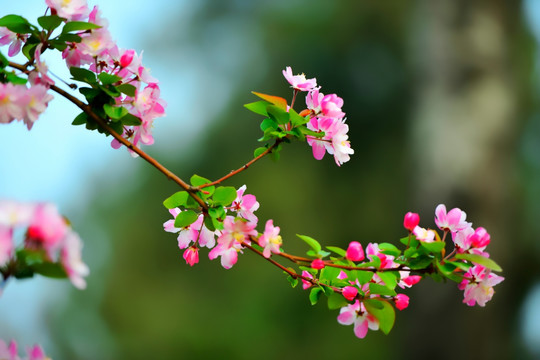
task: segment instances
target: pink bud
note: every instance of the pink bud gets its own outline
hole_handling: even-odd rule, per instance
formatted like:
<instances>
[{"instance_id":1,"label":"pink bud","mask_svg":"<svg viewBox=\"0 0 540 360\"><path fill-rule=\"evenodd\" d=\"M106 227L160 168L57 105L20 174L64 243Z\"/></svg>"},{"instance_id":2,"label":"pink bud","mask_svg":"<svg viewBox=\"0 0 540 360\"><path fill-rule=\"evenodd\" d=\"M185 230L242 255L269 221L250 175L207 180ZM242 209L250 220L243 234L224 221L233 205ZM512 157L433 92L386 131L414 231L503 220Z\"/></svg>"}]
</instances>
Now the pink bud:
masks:
<instances>
[{"instance_id":1,"label":"pink bud","mask_svg":"<svg viewBox=\"0 0 540 360\"><path fill-rule=\"evenodd\" d=\"M350 242L349 246L346 252L346 257L348 260L355 261L361 261L365 259L364 251L361 244L359 242L353 241L354 242Z\"/></svg>"},{"instance_id":2,"label":"pink bud","mask_svg":"<svg viewBox=\"0 0 540 360\"><path fill-rule=\"evenodd\" d=\"M415 227L419 224L420 219L418 214L416 213L409 212L405 215L403 224L405 228L411 232L413 231Z\"/></svg>"},{"instance_id":3,"label":"pink bud","mask_svg":"<svg viewBox=\"0 0 540 360\"><path fill-rule=\"evenodd\" d=\"M133 59L135 52L134 50L126 50L120 59L120 63L121 67L126 67L130 65Z\"/></svg>"},{"instance_id":4,"label":"pink bud","mask_svg":"<svg viewBox=\"0 0 540 360\"><path fill-rule=\"evenodd\" d=\"M304 291L312 286L312 283L306 280L302 279L303 287ZM302 273L302 276L311 279L313 279L313 276L308 272L304 270Z\"/></svg>"},{"instance_id":5,"label":"pink bud","mask_svg":"<svg viewBox=\"0 0 540 360\"><path fill-rule=\"evenodd\" d=\"M183 256L183 257L190 266L192 266L199 262L198 249L196 246L190 246L184 251Z\"/></svg>"},{"instance_id":6,"label":"pink bud","mask_svg":"<svg viewBox=\"0 0 540 360\"><path fill-rule=\"evenodd\" d=\"M408 307L409 303L409 298L407 295L403 294L397 294L394 298L396 308L397 308L400 310L402 310Z\"/></svg>"},{"instance_id":7,"label":"pink bud","mask_svg":"<svg viewBox=\"0 0 540 360\"><path fill-rule=\"evenodd\" d=\"M344 286L342 293L345 298L350 301L354 300L354 299L358 293L358 289L356 287L350 286L346 286L345 288Z\"/></svg>"},{"instance_id":8,"label":"pink bud","mask_svg":"<svg viewBox=\"0 0 540 360\"><path fill-rule=\"evenodd\" d=\"M326 266L325 265L322 259L316 259L311 263L311 267L314 269L322 269Z\"/></svg>"}]
</instances>

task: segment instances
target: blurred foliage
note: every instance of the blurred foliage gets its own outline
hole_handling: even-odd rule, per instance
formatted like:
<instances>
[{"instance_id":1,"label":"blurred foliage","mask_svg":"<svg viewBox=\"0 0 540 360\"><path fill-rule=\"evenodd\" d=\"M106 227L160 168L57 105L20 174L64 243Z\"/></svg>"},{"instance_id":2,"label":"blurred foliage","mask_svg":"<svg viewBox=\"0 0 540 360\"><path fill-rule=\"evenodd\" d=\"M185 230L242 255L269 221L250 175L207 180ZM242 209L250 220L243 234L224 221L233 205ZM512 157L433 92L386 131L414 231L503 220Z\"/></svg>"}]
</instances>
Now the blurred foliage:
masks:
<instances>
[{"instance_id":1,"label":"blurred foliage","mask_svg":"<svg viewBox=\"0 0 540 360\"><path fill-rule=\"evenodd\" d=\"M311 235L323 244L346 247L349 241L397 243L404 232L401 219L407 210L420 212L423 226L431 226L435 205L443 200L467 210L468 203L453 199L415 199L423 190L414 188L410 170L413 161L408 139L417 84L407 47L414 33L414 11L419 1L328 1L314 2L305 0L262 2L231 0L217 2L199 1L179 33L161 37L173 46L150 39L147 51L170 53L175 45L196 47L202 56L199 62L211 72L229 63L227 94L231 100L188 152L169 148L166 153L151 153L186 180L194 173L214 180L247 162L258 145L260 118L244 109L241 105L257 100L249 90L289 97L292 93L280 72L289 64L295 73L305 72L308 77L316 77L323 93L336 93L344 99L354 154L350 162L338 168L328 155L320 162L314 160L307 144L294 143L284 147L279 163L265 159L224 184L237 187L247 183L247 192L256 195L261 206L257 214L261 225L270 217L281 229L286 251L301 254L307 247L295 234ZM452 359L457 357L482 359L526 357L517 335L516 315L527 284L507 285L531 269L520 269L520 258L507 256L503 265L507 279L486 309L469 308L462 303L462 293L452 284L437 284L427 278L409 292L412 306L397 315L396 328L386 337L380 332L370 332L365 340L356 340L351 328L337 324L337 311L329 312L323 302L312 308L304 291L291 288L280 271L249 252L243 255L232 269L225 271L217 261L210 262L202 250L200 263L192 269L184 263L174 235L163 232L161 224L170 218L161 201L180 189L148 165L139 160L138 170L117 181L122 185L110 187L107 174L96 175L95 186L96 196L79 231L86 243L85 256L97 262L103 256L105 264L91 275L87 291L75 294L67 306L54 312L53 331L66 359L209 359L342 358L354 356L376 359ZM513 44L519 44L515 64L532 55L531 41L519 15L519 1L512 4L517 23L508 37ZM530 68L521 68L517 81L524 94L529 90ZM253 44L238 52L226 50L231 40ZM472 212L467 219L479 227L489 215ZM525 211L517 199L506 211L517 214ZM512 250L508 242L497 246L498 254ZM169 14L166 29L175 28L175 14ZM520 116L524 117L532 111L531 104L521 108ZM528 254L527 259L538 262L538 254ZM210 107L214 100L210 96L202 102ZM518 246L517 253L524 254L527 246ZM493 244L502 240L492 233ZM411 203L422 204L422 208L411 208ZM95 243L110 242L110 248ZM520 292L518 298L509 289Z\"/></svg>"}]
</instances>

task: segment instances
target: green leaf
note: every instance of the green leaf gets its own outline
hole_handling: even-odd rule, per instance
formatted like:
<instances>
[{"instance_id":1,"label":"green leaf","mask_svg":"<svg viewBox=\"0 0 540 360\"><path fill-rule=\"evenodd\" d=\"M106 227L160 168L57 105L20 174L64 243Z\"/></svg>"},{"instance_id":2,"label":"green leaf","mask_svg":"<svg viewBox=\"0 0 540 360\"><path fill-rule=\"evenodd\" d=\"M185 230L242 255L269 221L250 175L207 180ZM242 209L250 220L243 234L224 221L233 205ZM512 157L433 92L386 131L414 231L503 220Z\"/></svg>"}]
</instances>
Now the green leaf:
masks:
<instances>
[{"instance_id":1,"label":"green leaf","mask_svg":"<svg viewBox=\"0 0 540 360\"><path fill-rule=\"evenodd\" d=\"M385 284L386 287L393 290L397 285L399 274L400 273L389 271L379 271L381 272L377 272L377 274Z\"/></svg>"},{"instance_id":2,"label":"green leaf","mask_svg":"<svg viewBox=\"0 0 540 360\"><path fill-rule=\"evenodd\" d=\"M277 106L271 105L270 104L267 108L267 112L269 117L273 120L282 125L288 123L290 118L288 112L285 110Z\"/></svg>"},{"instance_id":3,"label":"green leaf","mask_svg":"<svg viewBox=\"0 0 540 360\"><path fill-rule=\"evenodd\" d=\"M65 42L57 40L49 40L49 42L48 42L51 47L60 51L62 51L66 49L67 48L67 44Z\"/></svg>"},{"instance_id":4,"label":"green leaf","mask_svg":"<svg viewBox=\"0 0 540 360\"><path fill-rule=\"evenodd\" d=\"M322 249L322 248L318 241L308 236L296 234L296 236L303 240L305 242L317 253L319 253Z\"/></svg>"},{"instance_id":5,"label":"green leaf","mask_svg":"<svg viewBox=\"0 0 540 360\"><path fill-rule=\"evenodd\" d=\"M328 308L331 310L335 310L343 307L348 305L349 304L342 294L336 292L334 293L328 297Z\"/></svg>"},{"instance_id":6,"label":"green leaf","mask_svg":"<svg viewBox=\"0 0 540 360\"><path fill-rule=\"evenodd\" d=\"M260 127L263 132L265 132L269 129L274 130L278 129L278 127L277 123L273 120L269 118L262 120Z\"/></svg>"},{"instance_id":7,"label":"green leaf","mask_svg":"<svg viewBox=\"0 0 540 360\"><path fill-rule=\"evenodd\" d=\"M57 40L65 43L67 42L76 43L80 43L82 40L83 39L79 36L75 34L71 34L67 33L66 34L62 34L57 37Z\"/></svg>"},{"instance_id":8,"label":"green leaf","mask_svg":"<svg viewBox=\"0 0 540 360\"><path fill-rule=\"evenodd\" d=\"M210 180L195 174L190 178L190 181L191 185L197 187L211 182Z\"/></svg>"},{"instance_id":9,"label":"green leaf","mask_svg":"<svg viewBox=\"0 0 540 360\"><path fill-rule=\"evenodd\" d=\"M91 23L87 22L76 21L72 21L65 24L62 30L62 34L63 34L76 31L84 31L94 29L101 28L101 26Z\"/></svg>"},{"instance_id":10,"label":"green leaf","mask_svg":"<svg viewBox=\"0 0 540 360\"><path fill-rule=\"evenodd\" d=\"M420 241L422 247L429 251L430 252L437 254L440 253L445 246L445 244L446 243L437 241L433 242L426 242Z\"/></svg>"},{"instance_id":11,"label":"green leaf","mask_svg":"<svg viewBox=\"0 0 540 360\"><path fill-rule=\"evenodd\" d=\"M370 293L373 294L383 295L390 296L395 296L397 295L395 291L383 285L378 284L374 283L370 283L369 285Z\"/></svg>"},{"instance_id":12,"label":"green leaf","mask_svg":"<svg viewBox=\"0 0 540 360\"><path fill-rule=\"evenodd\" d=\"M9 61L0 51L0 69L3 69L8 66L9 62Z\"/></svg>"},{"instance_id":13,"label":"green leaf","mask_svg":"<svg viewBox=\"0 0 540 360\"><path fill-rule=\"evenodd\" d=\"M502 271L502 269L496 262L489 258L484 257L480 255L474 254L456 254L455 258L464 260L472 262L483 266L489 269L496 271Z\"/></svg>"},{"instance_id":14,"label":"green leaf","mask_svg":"<svg viewBox=\"0 0 540 360\"><path fill-rule=\"evenodd\" d=\"M367 311L375 317L379 322L379 327L381 331L385 334L389 333L393 327L395 320L395 311L392 305L386 301L380 301L372 299L363 301ZM380 305L376 305L376 302L382 304L382 308L380 308Z\"/></svg>"},{"instance_id":15,"label":"green leaf","mask_svg":"<svg viewBox=\"0 0 540 360\"><path fill-rule=\"evenodd\" d=\"M451 280L456 282L460 282L463 280L463 276L454 272L456 268L456 266L448 262L443 264L436 262L438 268L445 277Z\"/></svg>"},{"instance_id":16,"label":"green leaf","mask_svg":"<svg viewBox=\"0 0 540 360\"><path fill-rule=\"evenodd\" d=\"M255 95L264 100L284 110L288 109L287 108L287 101L283 98L271 95L264 94L256 92L251 92Z\"/></svg>"},{"instance_id":17,"label":"green leaf","mask_svg":"<svg viewBox=\"0 0 540 360\"><path fill-rule=\"evenodd\" d=\"M247 108L247 109L257 114L264 115L262 116L267 116L267 112L266 109L269 104L270 106L270 103L266 101L262 100L263 101L259 101L243 105Z\"/></svg>"},{"instance_id":18,"label":"green leaf","mask_svg":"<svg viewBox=\"0 0 540 360\"><path fill-rule=\"evenodd\" d=\"M138 126L142 124L142 120L138 117L134 115L128 113L120 119L120 121L123 125L128 126Z\"/></svg>"},{"instance_id":19,"label":"green leaf","mask_svg":"<svg viewBox=\"0 0 540 360\"><path fill-rule=\"evenodd\" d=\"M130 97L135 97L136 91L136 87L130 84L122 84L115 87L121 92L129 96Z\"/></svg>"},{"instance_id":20,"label":"green leaf","mask_svg":"<svg viewBox=\"0 0 540 360\"><path fill-rule=\"evenodd\" d=\"M179 191L169 197L165 200L164 200L163 204L167 209L171 209L185 205L189 196L189 194L185 191Z\"/></svg>"},{"instance_id":21,"label":"green leaf","mask_svg":"<svg viewBox=\"0 0 540 360\"><path fill-rule=\"evenodd\" d=\"M321 282L327 283L331 285L333 282L338 281L337 277L340 273L341 269L333 267L326 267L321 270L320 278Z\"/></svg>"},{"instance_id":22,"label":"green leaf","mask_svg":"<svg viewBox=\"0 0 540 360\"><path fill-rule=\"evenodd\" d=\"M46 30L52 31L53 30L57 28L66 19L55 15L52 15L48 16L44 16L38 17L37 21L38 21L39 25Z\"/></svg>"},{"instance_id":23,"label":"green leaf","mask_svg":"<svg viewBox=\"0 0 540 360\"><path fill-rule=\"evenodd\" d=\"M32 33L32 27L30 23L24 18L18 15L6 15L0 19L0 26L7 27L10 31L21 34Z\"/></svg>"},{"instance_id":24,"label":"green leaf","mask_svg":"<svg viewBox=\"0 0 540 360\"><path fill-rule=\"evenodd\" d=\"M220 204L226 206L230 205L236 198L237 197L237 193L235 188L233 187L218 187L215 191L213 197L213 198L215 204Z\"/></svg>"},{"instance_id":25,"label":"green leaf","mask_svg":"<svg viewBox=\"0 0 540 360\"><path fill-rule=\"evenodd\" d=\"M179 213L176 218L174 225L177 228L181 228L186 227L190 225L197 220L198 216L199 215L192 210L187 210Z\"/></svg>"},{"instance_id":26,"label":"green leaf","mask_svg":"<svg viewBox=\"0 0 540 360\"><path fill-rule=\"evenodd\" d=\"M309 118L307 116L305 117L300 116L294 109L289 109L289 112L290 120L293 126L296 127L305 124L309 121Z\"/></svg>"},{"instance_id":27,"label":"green leaf","mask_svg":"<svg viewBox=\"0 0 540 360\"><path fill-rule=\"evenodd\" d=\"M401 251L395 246L393 244L387 243L380 243L379 246L379 248L383 254L390 255L397 257L401 255Z\"/></svg>"},{"instance_id":28,"label":"green leaf","mask_svg":"<svg viewBox=\"0 0 540 360\"><path fill-rule=\"evenodd\" d=\"M323 131L316 132L306 128L307 127L302 126L297 128L305 135L309 135L309 136L321 138L325 136L325 132Z\"/></svg>"},{"instance_id":29,"label":"green leaf","mask_svg":"<svg viewBox=\"0 0 540 360\"><path fill-rule=\"evenodd\" d=\"M431 265L433 261L433 258L426 256L423 256L413 259L409 262L408 267L413 270L425 269Z\"/></svg>"},{"instance_id":30,"label":"green leaf","mask_svg":"<svg viewBox=\"0 0 540 360\"><path fill-rule=\"evenodd\" d=\"M99 79L103 85L110 85L120 81L122 78L118 76L106 73L107 72L103 72L98 75L98 77Z\"/></svg>"},{"instance_id":31,"label":"green leaf","mask_svg":"<svg viewBox=\"0 0 540 360\"><path fill-rule=\"evenodd\" d=\"M13 84L24 85L26 84L28 80L17 76L12 72L6 72L6 80L9 82Z\"/></svg>"},{"instance_id":32,"label":"green leaf","mask_svg":"<svg viewBox=\"0 0 540 360\"><path fill-rule=\"evenodd\" d=\"M72 125L82 125L87 123L88 119L88 117L86 113L84 112L82 112L73 120Z\"/></svg>"},{"instance_id":33,"label":"green leaf","mask_svg":"<svg viewBox=\"0 0 540 360\"><path fill-rule=\"evenodd\" d=\"M113 106L109 104L104 104L103 108L106 114L112 119L118 120L121 119L128 114L128 110L125 108L121 106Z\"/></svg>"},{"instance_id":34,"label":"green leaf","mask_svg":"<svg viewBox=\"0 0 540 360\"><path fill-rule=\"evenodd\" d=\"M338 247L332 246L326 246L327 249L341 256L341 257L345 257L346 255L346 250L342 249Z\"/></svg>"},{"instance_id":35,"label":"green leaf","mask_svg":"<svg viewBox=\"0 0 540 360\"><path fill-rule=\"evenodd\" d=\"M359 283L362 285L367 283L370 282L373 277L374 273L370 271L368 271L356 270L352 272L352 279L350 280L358 279Z\"/></svg>"},{"instance_id":36,"label":"green leaf","mask_svg":"<svg viewBox=\"0 0 540 360\"><path fill-rule=\"evenodd\" d=\"M323 289L320 287L315 287L311 289L309 296L309 298L311 305L313 305L317 304L318 300L319 300L322 293L323 293Z\"/></svg>"},{"instance_id":37,"label":"green leaf","mask_svg":"<svg viewBox=\"0 0 540 360\"><path fill-rule=\"evenodd\" d=\"M287 278L288 282L290 283L292 288L294 288L298 285L299 281L298 278L292 277L290 274ZM285 273L287 274L286 271Z\"/></svg>"},{"instance_id":38,"label":"green leaf","mask_svg":"<svg viewBox=\"0 0 540 360\"><path fill-rule=\"evenodd\" d=\"M259 148L255 149L253 157L255 158L259 156L267 150L267 148L265 147L257 147Z\"/></svg>"},{"instance_id":39,"label":"green leaf","mask_svg":"<svg viewBox=\"0 0 540 360\"><path fill-rule=\"evenodd\" d=\"M66 272L62 265L59 263L44 262L42 263L31 266L34 272L50 278L58 278L56 279L66 278L67 276Z\"/></svg>"},{"instance_id":40,"label":"green leaf","mask_svg":"<svg viewBox=\"0 0 540 360\"><path fill-rule=\"evenodd\" d=\"M223 206L220 206L216 207L212 207L208 209L208 214L214 219L220 222L224 221L226 214L225 210Z\"/></svg>"},{"instance_id":41,"label":"green leaf","mask_svg":"<svg viewBox=\"0 0 540 360\"><path fill-rule=\"evenodd\" d=\"M216 228L213 222L215 220L212 217L208 216L204 216L204 223L207 228L212 232L216 230Z\"/></svg>"},{"instance_id":42,"label":"green leaf","mask_svg":"<svg viewBox=\"0 0 540 360\"><path fill-rule=\"evenodd\" d=\"M35 50L38 44L27 41L25 45L22 48L22 52L25 57L30 60L34 60Z\"/></svg>"},{"instance_id":43,"label":"green leaf","mask_svg":"<svg viewBox=\"0 0 540 360\"><path fill-rule=\"evenodd\" d=\"M89 70L81 68L75 67L70 67L70 72L74 80L75 80L87 83L93 85L91 84L96 84L96 77L95 73Z\"/></svg>"},{"instance_id":44,"label":"green leaf","mask_svg":"<svg viewBox=\"0 0 540 360\"><path fill-rule=\"evenodd\" d=\"M120 91L116 89L117 88L111 85L104 85L98 84L97 87L113 98L115 98L121 96L121 95Z\"/></svg>"}]
</instances>

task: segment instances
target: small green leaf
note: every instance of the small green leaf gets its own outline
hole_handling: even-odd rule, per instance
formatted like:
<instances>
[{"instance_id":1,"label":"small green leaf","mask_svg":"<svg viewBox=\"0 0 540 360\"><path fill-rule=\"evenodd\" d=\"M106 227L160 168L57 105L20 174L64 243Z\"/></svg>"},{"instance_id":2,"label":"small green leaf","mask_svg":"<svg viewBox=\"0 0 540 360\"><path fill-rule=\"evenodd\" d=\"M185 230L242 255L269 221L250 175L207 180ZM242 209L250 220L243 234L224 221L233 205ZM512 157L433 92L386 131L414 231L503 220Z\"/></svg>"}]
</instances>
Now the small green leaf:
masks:
<instances>
[{"instance_id":1,"label":"small green leaf","mask_svg":"<svg viewBox=\"0 0 540 360\"><path fill-rule=\"evenodd\" d=\"M243 105L247 108L247 109L253 112L264 116L268 116L267 113L266 109L269 104L270 106L270 103L266 101L262 100L263 101L259 101Z\"/></svg>"},{"instance_id":2,"label":"small green leaf","mask_svg":"<svg viewBox=\"0 0 540 360\"><path fill-rule=\"evenodd\" d=\"M103 72L98 75L98 77L99 79L103 85L110 85L120 81L122 78L116 75L109 74L105 72Z\"/></svg>"},{"instance_id":3,"label":"small green leaf","mask_svg":"<svg viewBox=\"0 0 540 360\"><path fill-rule=\"evenodd\" d=\"M301 125L306 124L309 120L308 116L304 117L300 116L294 109L290 109L289 112L290 119L293 126L293 127L297 127Z\"/></svg>"},{"instance_id":4,"label":"small green leaf","mask_svg":"<svg viewBox=\"0 0 540 360\"><path fill-rule=\"evenodd\" d=\"M177 228L181 228L186 227L190 225L197 220L198 216L199 215L192 210L187 210L179 213L176 218L174 225Z\"/></svg>"},{"instance_id":5,"label":"small green leaf","mask_svg":"<svg viewBox=\"0 0 540 360\"><path fill-rule=\"evenodd\" d=\"M463 280L463 276L454 272L456 268L456 266L449 262L442 264L438 262L436 262L438 268L443 275L447 278L451 280L456 282L460 282Z\"/></svg>"},{"instance_id":6,"label":"small green leaf","mask_svg":"<svg viewBox=\"0 0 540 360\"><path fill-rule=\"evenodd\" d=\"M257 147L259 148L255 149L253 157L256 158L266 151L268 149L265 147Z\"/></svg>"},{"instance_id":7,"label":"small green leaf","mask_svg":"<svg viewBox=\"0 0 540 360\"><path fill-rule=\"evenodd\" d=\"M334 282L338 280L337 278L341 270L341 269L333 267L326 267L321 270L320 277L321 282L327 283L331 285Z\"/></svg>"},{"instance_id":8,"label":"small green leaf","mask_svg":"<svg viewBox=\"0 0 540 360\"><path fill-rule=\"evenodd\" d=\"M88 119L88 117L86 113L84 112L82 112L73 120L72 125L82 125L87 123Z\"/></svg>"},{"instance_id":9,"label":"small green leaf","mask_svg":"<svg viewBox=\"0 0 540 360\"><path fill-rule=\"evenodd\" d=\"M472 262L483 266L489 269L496 271L502 271L502 269L496 262L489 258L484 257L480 255L474 254L456 254L455 258L464 260Z\"/></svg>"},{"instance_id":10,"label":"small green leaf","mask_svg":"<svg viewBox=\"0 0 540 360\"><path fill-rule=\"evenodd\" d=\"M420 241L422 247L430 252L437 254L440 253L445 246L445 243L441 241L442 242L437 241L433 242L426 242Z\"/></svg>"},{"instance_id":11,"label":"small green leaf","mask_svg":"<svg viewBox=\"0 0 540 360\"><path fill-rule=\"evenodd\" d=\"M57 40L65 43L67 42L76 43L80 43L82 40L83 39L79 36L75 34L71 34L67 33L66 34L62 34L57 37Z\"/></svg>"},{"instance_id":12,"label":"small green leaf","mask_svg":"<svg viewBox=\"0 0 540 360\"><path fill-rule=\"evenodd\" d=\"M0 69L3 69L8 66L9 62L9 61L0 51Z\"/></svg>"},{"instance_id":13,"label":"small green leaf","mask_svg":"<svg viewBox=\"0 0 540 360\"><path fill-rule=\"evenodd\" d=\"M309 296L309 298L311 305L315 305L319 301L320 297L323 292L323 289L320 287L315 287L311 289Z\"/></svg>"},{"instance_id":14,"label":"small green leaf","mask_svg":"<svg viewBox=\"0 0 540 360\"><path fill-rule=\"evenodd\" d=\"M189 196L189 194L185 191L179 191L169 197L165 200L164 200L163 204L167 209L171 209L185 205Z\"/></svg>"},{"instance_id":15,"label":"small green leaf","mask_svg":"<svg viewBox=\"0 0 540 360\"><path fill-rule=\"evenodd\" d=\"M289 113L285 110L277 106L271 105L270 104L267 108L267 112L269 117L273 120L282 125L288 123L290 119Z\"/></svg>"},{"instance_id":16,"label":"small green leaf","mask_svg":"<svg viewBox=\"0 0 540 360\"><path fill-rule=\"evenodd\" d=\"M317 253L319 253L322 249L322 248L318 241L308 236L297 234L295 235L305 242Z\"/></svg>"},{"instance_id":17,"label":"small green leaf","mask_svg":"<svg viewBox=\"0 0 540 360\"><path fill-rule=\"evenodd\" d=\"M77 21L72 21L65 24L62 30L62 34L63 34L70 32L79 31L83 31L100 28L102 27L93 23Z\"/></svg>"},{"instance_id":18,"label":"small green leaf","mask_svg":"<svg viewBox=\"0 0 540 360\"><path fill-rule=\"evenodd\" d=\"M283 98L271 95L264 94L256 92L251 92L255 95L264 100L265 100L270 103L277 106L282 109L285 110L287 109L287 101Z\"/></svg>"},{"instance_id":19,"label":"small green leaf","mask_svg":"<svg viewBox=\"0 0 540 360\"><path fill-rule=\"evenodd\" d=\"M299 281L298 278L292 277L290 274L287 278L288 282L290 283L292 288L294 288L298 285Z\"/></svg>"},{"instance_id":20,"label":"small green leaf","mask_svg":"<svg viewBox=\"0 0 540 360\"><path fill-rule=\"evenodd\" d=\"M311 136L314 137L321 138L325 136L325 132L323 131L316 132L308 129L306 127L302 126L298 127L298 129L305 135Z\"/></svg>"},{"instance_id":21,"label":"small green leaf","mask_svg":"<svg viewBox=\"0 0 540 360\"><path fill-rule=\"evenodd\" d=\"M32 270L36 273L40 274L46 277L59 279L67 277L66 271L60 263L43 262L43 263L31 266Z\"/></svg>"},{"instance_id":22,"label":"small green leaf","mask_svg":"<svg viewBox=\"0 0 540 360\"><path fill-rule=\"evenodd\" d=\"M32 27L30 23L24 18L18 15L6 15L0 19L0 26L7 27L10 31L21 34L32 33Z\"/></svg>"},{"instance_id":23,"label":"small green leaf","mask_svg":"<svg viewBox=\"0 0 540 360\"><path fill-rule=\"evenodd\" d=\"M142 120L138 117L134 115L128 113L120 119L120 121L123 125L128 126L138 126L142 124Z\"/></svg>"},{"instance_id":24,"label":"small green leaf","mask_svg":"<svg viewBox=\"0 0 540 360\"><path fill-rule=\"evenodd\" d=\"M262 120L260 127L263 132L265 132L269 129L274 130L278 129L278 127L277 123L273 120L269 118Z\"/></svg>"},{"instance_id":25,"label":"small green leaf","mask_svg":"<svg viewBox=\"0 0 540 360\"><path fill-rule=\"evenodd\" d=\"M346 255L346 250L342 249L338 247L332 246L326 246L327 249L341 256L341 257L345 257Z\"/></svg>"},{"instance_id":26,"label":"small green leaf","mask_svg":"<svg viewBox=\"0 0 540 360\"><path fill-rule=\"evenodd\" d=\"M81 68L75 67L70 67L70 72L74 80L75 80L83 82L90 84L96 84L96 77L95 73L89 70Z\"/></svg>"},{"instance_id":27,"label":"small green leaf","mask_svg":"<svg viewBox=\"0 0 540 360\"><path fill-rule=\"evenodd\" d=\"M66 19L55 15L51 15L49 16L44 16L38 17L37 21L38 21L39 25L45 29L51 31L57 28Z\"/></svg>"},{"instance_id":28,"label":"small green leaf","mask_svg":"<svg viewBox=\"0 0 540 360\"><path fill-rule=\"evenodd\" d=\"M390 255L397 257L401 255L401 251L395 246L393 244L387 243L380 243L379 246L379 248L383 254Z\"/></svg>"},{"instance_id":29,"label":"small green leaf","mask_svg":"<svg viewBox=\"0 0 540 360\"><path fill-rule=\"evenodd\" d=\"M190 181L191 185L197 187L211 182L210 180L195 174L190 178Z\"/></svg>"},{"instance_id":30,"label":"small green leaf","mask_svg":"<svg viewBox=\"0 0 540 360\"><path fill-rule=\"evenodd\" d=\"M112 119L118 120L121 119L128 114L128 110L125 108L121 106L113 106L109 104L104 104L103 108L106 114Z\"/></svg>"},{"instance_id":31,"label":"small green leaf","mask_svg":"<svg viewBox=\"0 0 540 360\"><path fill-rule=\"evenodd\" d=\"M378 284L374 283L370 283L369 285L370 293L373 294L383 295L390 296L395 296L397 295L395 291L383 285Z\"/></svg>"},{"instance_id":32,"label":"small green leaf","mask_svg":"<svg viewBox=\"0 0 540 360\"><path fill-rule=\"evenodd\" d=\"M214 203L226 206L230 205L236 198L237 197L237 193L235 188L233 187L218 187L215 191L213 197Z\"/></svg>"},{"instance_id":33,"label":"small green leaf","mask_svg":"<svg viewBox=\"0 0 540 360\"><path fill-rule=\"evenodd\" d=\"M385 284L386 287L393 290L397 285L399 275L398 274L400 273L389 271L379 271L381 272L377 272L377 274Z\"/></svg>"},{"instance_id":34,"label":"small green leaf","mask_svg":"<svg viewBox=\"0 0 540 360\"><path fill-rule=\"evenodd\" d=\"M381 331L385 334L389 333L393 327L395 320L395 311L392 305L386 301L380 301L372 299L368 300L364 300L364 304L368 313L372 314L379 322L379 327ZM380 308L380 305L376 305L376 302L382 304L382 308Z\"/></svg>"},{"instance_id":35,"label":"small green leaf","mask_svg":"<svg viewBox=\"0 0 540 360\"><path fill-rule=\"evenodd\" d=\"M136 87L130 84L121 84L116 87L119 91L129 96L130 97L135 97L136 91Z\"/></svg>"},{"instance_id":36,"label":"small green leaf","mask_svg":"<svg viewBox=\"0 0 540 360\"><path fill-rule=\"evenodd\" d=\"M111 85L104 85L98 84L97 87L107 94L113 98L115 98L121 96L121 95L120 91L116 89L117 88Z\"/></svg>"},{"instance_id":37,"label":"small green leaf","mask_svg":"<svg viewBox=\"0 0 540 360\"><path fill-rule=\"evenodd\" d=\"M424 269L428 267L432 264L433 260L433 258L426 256L421 256L419 257L411 260L409 263L408 267L413 270L417 270Z\"/></svg>"},{"instance_id":38,"label":"small green leaf","mask_svg":"<svg viewBox=\"0 0 540 360\"><path fill-rule=\"evenodd\" d=\"M216 230L216 228L213 222L215 220L212 217L208 216L204 216L204 223L207 229L208 228L212 232Z\"/></svg>"},{"instance_id":39,"label":"small green leaf","mask_svg":"<svg viewBox=\"0 0 540 360\"><path fill-rule=\"evenodd\" d=\"M343 307L348 305L349 304L342 294L336 292L334 293L328 297L328 301L327 305L330 310L335 310Z\"/></svg>"},{"instance_id":40,"label":"small green leaf","mask_svg":"<svg viewBox=\"0 0 540 360\"><path fill-rule=\"evenodd\" d=\"M12 72L6 72L6 80L9 82L13 84L24 85L26 84L28 80L17 76Z\"/></svg>"},{"instance_id":41,"label":"small green leaf","mask_svg":"<svg viewBox=\"0 0 540 360\"><path fill-rule=\"evenodd\" d=\"M226 214L225 210L223 206L219 206L215 207L212 207L208 209L208 214L214 219L220 222L224 221Z\"/></svg>"}]
</instances>

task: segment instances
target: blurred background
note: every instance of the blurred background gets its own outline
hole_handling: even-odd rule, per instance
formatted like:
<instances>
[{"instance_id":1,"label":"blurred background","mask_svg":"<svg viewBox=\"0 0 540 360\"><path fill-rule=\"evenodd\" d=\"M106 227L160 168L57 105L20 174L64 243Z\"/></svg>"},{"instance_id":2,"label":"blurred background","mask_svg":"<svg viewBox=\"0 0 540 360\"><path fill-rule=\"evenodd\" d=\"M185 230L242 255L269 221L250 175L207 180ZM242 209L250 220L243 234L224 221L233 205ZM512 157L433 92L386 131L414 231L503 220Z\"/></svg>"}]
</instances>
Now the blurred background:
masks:
<instances>
[{"instance_id":1,"label":"blurred background","mask_svg":"<svg viewBox=\"0 0 540 360\"><path fill-rule=\"evenodd\" d=\"M343 358L360 355L372 359L540 359L540 152L540 117L538 60L540 33L540 2L536 0L400 0L383 2L282 0L268 2L243 0L153 1L112 2L93 0L102 10L120 47L144 50L144 63L160 81L169 116L154 122L155 145L144 149L186 180L194 173L214 180L248 161L258 144L260 118L241 106L256 100L250 90L289 97L293 94L280 72L287 66L316 79L325 94L336 93L344 99L354 156L339 169L328 155L321 161L314 160L307 144L295 143L285 147L278 163L265 159L225 184L238 187L244 184L262 205L257 213L261 224L271 217L281 228L285 250L297 254L307 250L295 233L310 235L325 244L345 247L351 241L396 243L403 236L402 219L407 211L419 212L424 227L434 227L433 212L438 203L463 209L474 226L485 226L491 235L490 255L503 266L505 279L485 308L465 306L462 293L453 283L441 284L426 279L409 291L411 306L398 314L392 333L370 332L364 340L355 339L352 328L337 324L338 311L328 311L324 301L312 308L304 291L291 288L280 271L246 252L230 271L201 253L201 262L192 269L184 263L174 235L162 231L162 223L171 218L161 202L178 188L141 159L132 159L126 151L110 149L110 139L69 125L78 111L58 96L30 133L20 122L0 127L0 196L20 200L54 201L86 242L83 257L91 269L87 290L77 291L68 282L40 279L9 283L0 299L0 339L16 338L23 347L40 342L53 359L208 359ZM2 2L1 14L18 13L33 21L46 10L42 1ZM49 58L49 69L66 78L61 60Z\"/></svg>"}]
</instances>

